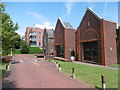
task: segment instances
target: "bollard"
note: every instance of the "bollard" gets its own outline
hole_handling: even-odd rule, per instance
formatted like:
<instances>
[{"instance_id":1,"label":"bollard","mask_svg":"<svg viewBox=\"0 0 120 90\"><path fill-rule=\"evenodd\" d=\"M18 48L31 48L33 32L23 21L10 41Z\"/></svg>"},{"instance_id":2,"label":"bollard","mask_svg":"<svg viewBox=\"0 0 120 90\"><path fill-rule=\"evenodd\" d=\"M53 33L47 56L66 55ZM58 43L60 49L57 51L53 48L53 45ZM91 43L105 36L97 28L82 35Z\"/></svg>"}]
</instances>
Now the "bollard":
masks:
<instances>
[{"instance_id":1,"label":"bollard","mask_svg":"<svg viewBox=\"0 0 120 90\"><path fill-rule=\"evenodd\" d=\"M7 64L6 67L6 71L9 71L9 64Z\"/></svg>"},{"instance_id":2,"label":"bollard","mask_svg":"<svg viewBox=\"0 0 120 90\"><path fill-rule=\"evenodd\" d=\"M58 62L56 62L56 67L58 67Z\"/></svg>"},{"instance_id":3,"label":"bollard","mask_svg":"<svg viewBox=\"0 0 120 90\"><path fill-rule=\"evenodd\" d=\"M10 68L10 64L8 64L7 69L9 72Z\"/></svg>"},{"instance_id":4,"label":"bollard","mask_svg":"<svg viewBox=\"0 0 120 90\"><path fill-rule=\"evenodd\" d=\"M106 88L104 76L102 74L101 76L102 86L102 90L107 90L104 88Z\"/></svg>"},{"instance_id":5,"label":"bollard","mask_svg":"<svg viewBox=\"0 0 120 90\"><path fill-rule=\"evenodd\" d=\"M59 63L58 66L58 71L61 71L61 67Z\"/></svg>"},{"instance_id":6,"label":"bollard","mask_svg":"<svg viewBox=\"0 0 120 90\"><path fill-rule=\"evenodd\" d=\"M6 66L6 71L8 68L8 63Z\"/></svg>"},{"instance_id":7,"label":"bollard","mask_svg":"<svg viewBox=\"0 0 120 90\"><path fill-rule=\"evenodd\" d=\"M72 78L76 79L75 78L75 71L73 67L72 69Z\"/></svg>"}]
</instances>

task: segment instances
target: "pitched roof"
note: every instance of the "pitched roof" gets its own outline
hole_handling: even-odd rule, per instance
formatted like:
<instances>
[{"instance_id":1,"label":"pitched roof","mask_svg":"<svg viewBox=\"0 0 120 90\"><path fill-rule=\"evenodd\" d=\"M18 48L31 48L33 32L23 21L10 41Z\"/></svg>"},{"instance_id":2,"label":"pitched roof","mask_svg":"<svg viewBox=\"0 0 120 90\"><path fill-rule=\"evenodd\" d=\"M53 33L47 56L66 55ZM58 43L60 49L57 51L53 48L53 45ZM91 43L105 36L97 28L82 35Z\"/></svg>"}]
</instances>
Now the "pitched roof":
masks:
<instances>
[{"instance_id":1,"label":"pitched roof","mask_svg":"<svg viewBox=\"0 0 120 90\"><path fill-rule=\"evenodd\" d=\"M86 12L89 11L95 16L99 19L103 19L101 17L90 8L88 7L86 11Z\"/></svg>"},{"instance_id":2,"label":"pitched roof","mask_svg":"<svg viewBox=\"0 0 120 90\"><path fill-rule=\"evenodd\" d=\"M88 7L86 11L86 12L89 11L95 16L97 16L95 17L99 19L100 20L104 18L102 18L90 8ZM115 23L114 21L105 19L104 20Z\"/></svg>"},{"instance_id":3,"label":"pitched roof","mask_svg":"<svg viewBox=\"0 0 120 90\"><path fill-rule=\"evenodd\" d=\"M67 22L63 22L59 16L58 21L59 19L64 28L68 28L73 29L72 25L71 24Z\"/></svg>"},{"instance_id":4,"label":"pitched roof","mask_svg":"<svg viewBox=\"0 0 120 90\"><path fill-rule=\"evenodd\" d=\"M71 24L67 22L63 22L66 29L67 28L73 28Z\"/></svg>"},{"instance_id":5,"label":"pitched roof","mask_svg":"<svg viewBox=\"0 0 120 90\"><path fill-rule=\"evenodd\" d=\"M53 38L53 29L46 29L47 35L48 33L48 38Z\"/></svg>"},{"instance_id":6,"label":"pitched roof","mask_svg":"<svg viewBox=\"0 0 120 90\"><path fill-rule=\"evenodd\" d=\"M79 28L81 24L83 20L83 19L88 11L92 14L99 20L101 20L101 17L95 13L92 9L88 7L86 10L86 11L82 19L80 25L79 23Z\"/></svg>"}]
</instances>

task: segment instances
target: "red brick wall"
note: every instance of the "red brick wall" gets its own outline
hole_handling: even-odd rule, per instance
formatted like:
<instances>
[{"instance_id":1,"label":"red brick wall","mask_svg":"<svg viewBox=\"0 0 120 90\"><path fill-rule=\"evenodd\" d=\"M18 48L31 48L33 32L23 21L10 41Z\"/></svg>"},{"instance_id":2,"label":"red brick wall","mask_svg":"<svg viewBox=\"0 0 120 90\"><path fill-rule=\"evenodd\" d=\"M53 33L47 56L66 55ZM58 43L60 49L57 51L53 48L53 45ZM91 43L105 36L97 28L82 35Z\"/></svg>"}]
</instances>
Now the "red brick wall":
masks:
<instances>
[{"instance_id":1,"label":"red brick wall","mask_svg":"<svg viewBox=\"0 0 120 90\"><path fill-rule=\"evenodd\" d=\"M92 41L96 39L97 40L98 38L98 47L99 53L98 51L99 57L98 57L100 62L101 58L101 41L100 43L101 36L100 23L100 19L93 15L93 13L92 13L88 10L85 14L81 22L79 27L77 29L77 39L76 37L77 41L77 47L76 45L77 49L77 60L80 61L84 59L83 56L84 58L83 53L83 49L82 51L83 47L82 41L83 43L83 41L87 42L88 41Z\"/></svg>"},{"instance_id":2,"label":"red brick wall","mask_svg":"<svg viewBox=\"0 0 120 90\"><path fill-rule=\"evenodd\" d=\"M61 23L59 19L58 20L55 28L54 35L54 56L56 56L56 50L55 46L58 45L62 45L60 44L64 45L64 28Z\"/></svg>"},{"instance_id":3,"label":"red brick wall","mask_svg":"<svg viewBox=\"0 0 120 90\"><path fill-rule=\"evenodd\" d=\"M98 52L99 56L100 64L105 65L117 64L117 60L116 39L116 23L114 23L109 21L103 20L102 22L102 19L98 18L95 14L91 13L92 12L88 10L85 14L82 20L80 25L77 29L76 40L77 41L76 45L78 57L77 60L80 61L84 59L85 58L81 58L84 57L82 53L85 51L82 51L83 47L83 42L93 41L94 39L98 41Z\"/></svg>"},{"instance_id":4,"label":"red brick wall","mask_svg":"<svg viewBox=\"0 0 120 90\"><path fill-rule=\"evenodd\" d=\"M111 22L104 20L103 21L103 25L104 37L104 41L105 55L105 65L117 64L117 57L116 42L116 23Z\"/></svg>"},{"instance_id":5,"label":"red brick wall","mask_svg":"<svg viewBox=\"0 0 120 90\"><path fill-rule=\"evenodd\" d=\"M54 34L54 42L55 44L59 44L64 43L64 28L58 18L58 22L57 22Z\"/></svg>"},{"instance_id":6,"label":"red brick wall","mask_svg":"<svg viewBox=\"0 0 120 90\"><path fill-rule=\"evenodd\" d=\"M120 28L118 29L117 30L117 52L118 64L120 64Z\"/></svg>"},{"instance_id":7,"label":"red brick wall","mask_svg":"<svg viewBox=\"0 0 120 90\"><path fill-rule=\"evenodd\" d=\"M48 39L48 55L54 52L53 48L54 48L53 42L54 44L54 39Z\"/></svg>"},{"instance_id":8,"label":"red brick wall","mask_svg":"<svg viewBox=\"0 0 120 90\"><path fill-rule=\"evenodd\" d=\"M80 29L80 36L82 36L85 31L85 30L90 29L90 28L95 30L99 35L100 38L100 32L101 34L100 29L100 20L93 15L90 11L87 11L84 17L83 18L81 23L79 27ZM81 41L82 39L81 38L83 37L80 37ZM86 38L90 38L92 37L88 37Z\"/></svg>"},{"instance_id":9,"label":"red brick wall","mask_svg":"<svg viewBox=\"0 0 120 90\"><path fill-rule=\"evenodd\" d=\"M42 29L38 29L30 27L27 27L26 30L26 38L28 45L30 42L29 38L30 39L29 33L30 35L30 32L35 31L36 33L36 46L43 46L43 34L44 30ZM41 42L41 45L39 45L39 42Z\"/></svg>"},{"instance_id":10,"label":"red brick wall","mask_svg":"<svg viewBox=\"0 0 120 90\"><path fill-rule=\"evenodd\" d=\"M26 30L26 40L29 46L29 34L32 28L31 27L27 27Z\"/></svg>"},{"instance_id":11,"label":"red brick wall","mask_svg":"<svg viewBox=\"0 0 120 90\"><path fill-rule=\"evenodd\" d=\"M70 49L75 51L75 30L73 29L65 29L65 58L66 58L70 59L71 55L71 53Z\"/></svg>"},{"instance_id":12,"label":"red brick wall","mask_svg":"<svg viewBox=\"0 0 120 90\"><path fill-rule=\"evenodd\" d=\"M71 56L71 51L68 49L75 50L75 34L74 29L72 29L64 28L58 18L58 21L56 25L56 27L54 33L54 44L57 45L64 45L64 57L66 58L70 58ZM54 51L56 57L56 53L55 48L54 46Z\"/></svg>"}]
</instances>

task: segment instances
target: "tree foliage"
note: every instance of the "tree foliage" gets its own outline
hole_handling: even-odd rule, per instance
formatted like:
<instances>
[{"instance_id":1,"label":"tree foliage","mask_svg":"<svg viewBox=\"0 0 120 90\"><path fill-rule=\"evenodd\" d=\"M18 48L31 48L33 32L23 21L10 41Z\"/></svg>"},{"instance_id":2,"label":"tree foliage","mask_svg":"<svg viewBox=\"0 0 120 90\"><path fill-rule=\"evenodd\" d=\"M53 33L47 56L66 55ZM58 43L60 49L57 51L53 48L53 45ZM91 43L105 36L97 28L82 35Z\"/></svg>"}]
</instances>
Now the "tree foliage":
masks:
<instances>
[{"instance_id":1,"label":"tree foliage","mask_svg":"<svg viewBox=\"0 0 120 90\"><path fill-rule=\"evenodd\" d=\"M5 11L5 5L2 3L0 3L0 8L2 23L1 28L3 30L0 30L1 35L0 33L2 40L2 55L8 55L10 52L11 48L14 49L16 44L17 44L20 39L20 35L18 35L15 31L19 29L18 24L17 22L15 25L10 17L10 15L8 15Z\"/></svg>"}]
</instances>

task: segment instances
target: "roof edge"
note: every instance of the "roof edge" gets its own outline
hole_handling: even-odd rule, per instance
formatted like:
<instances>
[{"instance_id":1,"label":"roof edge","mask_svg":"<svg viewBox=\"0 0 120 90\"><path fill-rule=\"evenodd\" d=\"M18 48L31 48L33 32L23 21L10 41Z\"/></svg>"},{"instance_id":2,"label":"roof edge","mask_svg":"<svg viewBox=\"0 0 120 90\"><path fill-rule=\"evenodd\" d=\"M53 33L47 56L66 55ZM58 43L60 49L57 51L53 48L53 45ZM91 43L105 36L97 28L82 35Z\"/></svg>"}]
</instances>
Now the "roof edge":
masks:
<instances>
[{"instance_id":1,"label":"roof edge","mask_svg":"<svg viewBox=\"0 0 120 90\"><path fill-rule=\"evenodd\" d=\"M102 18L102 20L107 21L113 23L115 23L118 24L114 21Z\"/></svg>"},{"instance_id":2,"label":"roof edge","mask_svg":"<svg viewBox=\"0 0 120 90\"><path fill-rule=\"evenodd\" d=\"M87 7L86 13L88 10L99 19L103 19L96 13L95 13L93 9L89 7Z\"/></svg>"},{"instance_id":3,"label":"roof edge","mask_svg":"<svg viewBox=\"0 0 120 90\"><path fill-rule=\"evenodd\" d=\"M101 20L101 17L97 14L89 7L88 6L84 14L80 23L78 27L79 28L83 20L83 19L85 16L87 12L88 11L89 11L99 20Z\"/></svg>"},{"instance_id":4,"label":"roof edge","mask_svg":"<svg viewBox=\"0 0 120 90\"><path fill-rule=\"evenodd\" d=\"M59 16L58 20L60 20L60 21L64 28L65 28L65 26L61 18Z\"/></svg>"}]
</instances>

